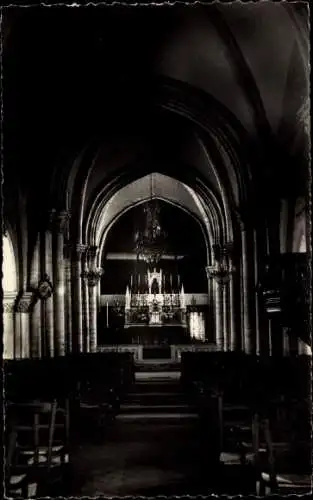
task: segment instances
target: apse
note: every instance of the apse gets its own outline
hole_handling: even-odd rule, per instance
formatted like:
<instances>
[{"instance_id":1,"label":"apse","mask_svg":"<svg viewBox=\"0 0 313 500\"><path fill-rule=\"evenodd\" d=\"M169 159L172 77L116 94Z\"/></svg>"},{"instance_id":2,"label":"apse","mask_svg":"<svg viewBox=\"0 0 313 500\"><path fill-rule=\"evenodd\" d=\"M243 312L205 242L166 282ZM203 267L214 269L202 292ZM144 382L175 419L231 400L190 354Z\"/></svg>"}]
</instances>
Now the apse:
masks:
<instances>
[{"instance_id":1,"label":"apse","mask_svg":"<svg viewBox=\"0 0 313 500\"><path fill-rule=\"evenodd\" d=\"M166 235L164 252L158 266L174 280L179 278L184 284L186 293L207 293L207 281L205 273L207 254L206 245L202 229L198 221L184 210L164 200L158 200L160 211L160 224ZM102 279L101 288L101 294L110 294L125 293L126 286L132 274L133 280L139 275L145 275L147 265L144 261L138 260L136 256L134 234L143 221L144 209L147 205L146 201L130 209L120 217L110 230L107 236L103 257L102 266L105 271Z\"/></svg>"}]
</instances>

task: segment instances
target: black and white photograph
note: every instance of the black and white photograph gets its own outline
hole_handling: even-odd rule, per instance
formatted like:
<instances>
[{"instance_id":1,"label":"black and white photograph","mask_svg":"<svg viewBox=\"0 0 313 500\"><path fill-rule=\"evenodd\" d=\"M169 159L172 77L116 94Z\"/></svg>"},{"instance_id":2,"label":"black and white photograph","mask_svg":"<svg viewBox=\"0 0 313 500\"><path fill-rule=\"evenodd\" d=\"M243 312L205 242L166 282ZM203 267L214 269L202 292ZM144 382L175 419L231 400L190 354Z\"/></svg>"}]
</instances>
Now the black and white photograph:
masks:
<instances>
[{"instance_id":1,"label":"black and white photograph","mask_svg":"<svg viewBox=\"0 0 313 500\"><path fill-rule=\"evenodd\" d=\"M3 418L4 498L155 497L309 495L312 489L312 305L310 89L310 6L308 1L132 2L18 2L1 6L1 263Z\"/></svg>"}]
</instances>

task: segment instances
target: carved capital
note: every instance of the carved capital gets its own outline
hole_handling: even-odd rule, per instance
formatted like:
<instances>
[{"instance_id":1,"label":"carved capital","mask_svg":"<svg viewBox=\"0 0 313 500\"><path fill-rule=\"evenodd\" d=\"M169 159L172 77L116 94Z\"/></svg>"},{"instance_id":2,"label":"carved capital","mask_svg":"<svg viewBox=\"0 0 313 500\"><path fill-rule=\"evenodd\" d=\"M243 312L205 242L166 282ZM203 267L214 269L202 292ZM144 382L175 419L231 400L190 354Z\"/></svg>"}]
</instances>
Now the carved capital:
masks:
<instances>
[{"instance_id":1,"label":"carved capital","mask_svg":"<svg viewBox=\"0 0 313 500\"><path fill-rule=\"evenodd\" d=\"M88 286L91 287L96 286L98 283L103 273L103 270L100 268L98 268L94 270L89 270L83 273L83 277L86 281Z\"/></svg>"},{"instance_id":2,"label":"carved capital","mask_svg":"<svg viewBox=\"0 0 313 500\"><path fill-rule=\"evenodd\" d=\"M218 284L223 285L224 285L229 282L230 276L232 271L228 268L224 266L207 266L206 269L208 279L214 279Z\"/></svg>"},{"instance_id":3,"label":"carved capital","mask_svg":"<svg viewBox=\"0 0 313 500\"><path fill-rule=\"evenodd\" d=\"M3 304L3 312L6 313L13 313L15 309L15 303L14 301L8 302L10 301L4 301Z\"/></svg>"},{"instance_id":4,"label":"carved capital","mask_svg":"<svg viewBox=\"0 0 313 500\"><path fill-rule=\"evenodd\" d=\"M28 313L34 300L34 296L33 292L24 292L21 297L19 297L16 303L15 307L17 312L24 313Z\"/></svg>"}]
</instances>

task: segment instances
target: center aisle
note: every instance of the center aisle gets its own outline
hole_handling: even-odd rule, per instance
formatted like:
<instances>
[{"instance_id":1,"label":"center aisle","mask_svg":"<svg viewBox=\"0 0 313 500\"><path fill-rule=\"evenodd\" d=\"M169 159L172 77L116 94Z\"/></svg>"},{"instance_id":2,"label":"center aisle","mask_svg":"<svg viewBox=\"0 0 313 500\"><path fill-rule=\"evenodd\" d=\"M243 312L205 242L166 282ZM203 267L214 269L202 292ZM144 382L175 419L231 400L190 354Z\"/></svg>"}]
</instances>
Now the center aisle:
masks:
<instances>
[{"instance_id":1,"label":"center aisle","mask_svg":"<svg viewBox=\"0 0 313 500\"><path fill-rule=\"evenodd\" d=\"M131 392L121 406L120 414L107 430L106 435L101 437L94 443L82 444L73 455L72 461L77 481L77 490L72 494L87 496L116 496L133 495L154 496L158 495L209 494L208 480L212 478L212 474L208 473L208 463L205 463L204 444L201 434L198 416L195 410L187 404L185 397L181 392L179 381L180 372L174 367L167 367L165 371L151 366L147 371L142 367L137 367L136 381Z\"/></svg>"}]
</instances>

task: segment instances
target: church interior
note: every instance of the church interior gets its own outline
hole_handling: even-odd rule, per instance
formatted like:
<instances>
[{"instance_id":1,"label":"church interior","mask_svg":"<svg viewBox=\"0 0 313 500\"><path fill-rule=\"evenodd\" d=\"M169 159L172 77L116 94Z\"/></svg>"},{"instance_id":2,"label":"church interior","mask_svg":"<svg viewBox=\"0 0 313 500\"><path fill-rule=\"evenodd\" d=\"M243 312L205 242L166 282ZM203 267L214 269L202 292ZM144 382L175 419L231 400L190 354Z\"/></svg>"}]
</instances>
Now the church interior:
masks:
<instances>
[{"instance_id":1,"label":"church interior","mask_svg":"<svg viewBox=\"0 0 313 500\"><path fill-rule=\"evenodd\" d=\"M238 2L188 5L55 7L5 8L2 13L3 182L2 239L2 287L5 480L3 485L7 498L84 496L235 495L308 494L311 490L311 297L309 35L309 14L307 2Z\"/></svg>"}]
</instances>

